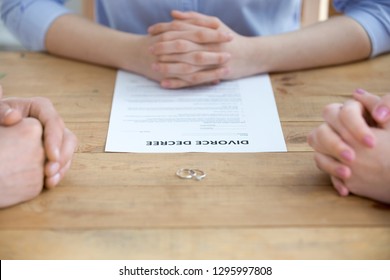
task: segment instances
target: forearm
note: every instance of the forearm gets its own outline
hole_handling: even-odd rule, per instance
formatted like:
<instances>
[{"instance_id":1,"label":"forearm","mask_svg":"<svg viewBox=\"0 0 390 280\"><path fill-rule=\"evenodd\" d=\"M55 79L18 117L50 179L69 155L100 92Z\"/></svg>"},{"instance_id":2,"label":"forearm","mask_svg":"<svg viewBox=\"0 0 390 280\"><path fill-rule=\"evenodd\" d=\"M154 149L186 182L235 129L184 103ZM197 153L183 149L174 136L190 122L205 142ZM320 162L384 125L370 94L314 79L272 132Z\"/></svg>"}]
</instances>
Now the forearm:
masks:
<instances>
[{"instance_id":1,"label":"forearm","mask_svg":"<svg viewBox=\"0 0 390 280\"><path fill-rule=\"evenodd\" d=\"M62 16L55 20L48 30L45 43L48 51L50 53L78 60L132 71L139 72L141 65L139 45L142 36L121 32L95 23L89 20L73 14L68 14Z\"/></svg>"},{"instance_id":2,"label":"forearm","mask_svg":"<svg viewBox=\"0 0 390 280\"><path fill-rule=\"evenodd\" d=\"M252 48L252 61L256 61L256 73L267 72L285 71L318 67L345 63L360 60L369 57L371 50L371 45L370 40L364 29L356 21L344 16L340 16L328 20L302 29L294 32L274 36L260 37L254 38L255 42L251 44Z\"/></svg>"}]
</instances>

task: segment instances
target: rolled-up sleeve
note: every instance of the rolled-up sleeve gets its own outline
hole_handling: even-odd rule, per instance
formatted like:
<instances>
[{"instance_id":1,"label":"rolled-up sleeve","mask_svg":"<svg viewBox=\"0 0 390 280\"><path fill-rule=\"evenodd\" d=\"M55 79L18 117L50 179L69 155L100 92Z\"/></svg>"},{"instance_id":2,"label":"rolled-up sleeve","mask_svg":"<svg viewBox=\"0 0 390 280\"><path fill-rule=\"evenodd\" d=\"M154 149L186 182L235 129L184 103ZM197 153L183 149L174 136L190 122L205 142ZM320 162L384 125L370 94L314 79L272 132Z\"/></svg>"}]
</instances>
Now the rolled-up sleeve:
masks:
<instances>
[{"instance_id":1,"label":"rolled-up sleeve","mask_svg":"<svg viewBox=\"0 0 390 280\"><path fill-rule=\"evenodd\" d=\"M3 0L1 7L1 17L7 27L21 43L25 47L30 50L39 51L45 50L45 39L46 33L53 21L61 15L72 12L63 6L64 1L58 0Z\"/></svg>"},{"instance_id":2,"label":"rolled-up sleeve","mask_svg":"<svg viewBox=\"0 0 390 280\"><path fill-rule=\"evenodd\" d=\"M334 0L334 5L337 10L352 18L359 23L360 23L367 33L371 41L372 48L371 55L372 57L390 51L390 0L340 0Z\"/></svg>"}]
</instances>

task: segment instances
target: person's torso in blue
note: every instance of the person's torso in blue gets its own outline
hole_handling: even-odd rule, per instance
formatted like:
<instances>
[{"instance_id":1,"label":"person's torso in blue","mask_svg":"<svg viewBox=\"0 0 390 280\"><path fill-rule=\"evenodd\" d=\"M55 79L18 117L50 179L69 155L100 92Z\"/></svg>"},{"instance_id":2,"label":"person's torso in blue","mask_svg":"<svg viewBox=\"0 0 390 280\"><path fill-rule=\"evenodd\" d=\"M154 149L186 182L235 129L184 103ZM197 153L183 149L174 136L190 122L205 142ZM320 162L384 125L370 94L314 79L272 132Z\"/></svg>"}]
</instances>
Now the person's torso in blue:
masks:
<instances>
[{"instance_id":1,"label":"person's torso in blue","mask_svg":"<svg viewBox=\"0 0 390 280\"><path fill-rule=\"evenodd\" d=\"M146 34L148 27L156 23L163 22L168 22L172 20L170 14L172 10L189 11L195 11L200 13L217 17L232 29L238 33L245 36L253 36L275 34L286 32L298 29L300 25L301 0L191 0L96 0L96 9L97 21L102 24L122 31L140 34Z\"/></svg>"}]
</instances>

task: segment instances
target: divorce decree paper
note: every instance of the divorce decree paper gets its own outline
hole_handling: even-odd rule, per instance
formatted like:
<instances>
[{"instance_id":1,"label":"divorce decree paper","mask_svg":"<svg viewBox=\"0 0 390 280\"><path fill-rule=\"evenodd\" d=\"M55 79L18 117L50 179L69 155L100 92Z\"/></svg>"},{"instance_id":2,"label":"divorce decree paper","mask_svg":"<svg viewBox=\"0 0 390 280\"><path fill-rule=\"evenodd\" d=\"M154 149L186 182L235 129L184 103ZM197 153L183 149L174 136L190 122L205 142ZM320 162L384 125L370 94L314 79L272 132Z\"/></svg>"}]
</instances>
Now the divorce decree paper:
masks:
<instances>
[{"instance_id":1,"label":"divorce decree paper","mask_svg":"<svg viewBox=\"0 0 390 280\"><path fill-rule=\"evenodd\" d=\"M113 99L108 133L105 151L111 152L162 153L201 152L221 152L225 153L234 152L281 152L286 151L286 147L270 80L268 75L262 75L231 81L224 81L216 85L211 85L182 89L164 89L157 83L141 76L122 71L118 71Z\"/></svg>"}]
</instances>

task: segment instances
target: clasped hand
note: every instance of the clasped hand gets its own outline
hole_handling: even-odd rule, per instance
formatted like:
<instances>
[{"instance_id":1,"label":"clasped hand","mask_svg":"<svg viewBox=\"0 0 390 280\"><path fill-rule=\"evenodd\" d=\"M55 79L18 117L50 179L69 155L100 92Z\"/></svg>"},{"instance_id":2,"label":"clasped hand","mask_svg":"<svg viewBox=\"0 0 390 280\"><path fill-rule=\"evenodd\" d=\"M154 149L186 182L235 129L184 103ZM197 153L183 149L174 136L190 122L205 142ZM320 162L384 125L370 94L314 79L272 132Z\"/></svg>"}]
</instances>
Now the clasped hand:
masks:
<instances>
[{"instance_id":1,"label":"clasped hand","mask_svg":"<svg viewBox=\"0 0 390 280\"><path fill-rule=\"evenodd\" d=\"M160 82L161 86L165 88L179 88L211 83L217 83L224 79L229 79L241 77L247 75L246 70L245 63L241 63L242 67L238 65L242 60L242 54L246 54L244 50L239 48L244 46L243 42L246 38L237 34L224 24L217 18L204 15L194 12L186 12L172 11L173 21L165 23L159 23L152 26L148 29L149 34L153 37L153 43L149 50L151 54L155 56L155 60L151 67L153 71L159 73L161 77Z\"/></svg>"},{"instance_id":2,"label":"clasped hand","mask_svg":"<svg viewBox=\"0 0 390 280\"><path fill-rule=\"evenodd\" d=\"M48 99L40 97L26 98L10 98L2 99L2 89L0 86L0 130L2 131L0 140L2 144L2 167L0 179L0 185L3 194L0 200L0 207L4 207L30 199L39 194L43 187L52 188L56 186L70 167L73 154L77 145L77 138L70 130L66 128L64 123L52 104Z\"/></svg>"},{"instance_id":3,"label":"clasped hand","mask_svg":"<svg viewBox=\"0 0 390 280\"><path fill-rule=\"evenodd\" d=\"M390 94L380 98L360 89L354 93L354 99L348 100L344 104L336 103L328 105L323 112L324 123L309 134L308 141L315 151L315 161L318 167L330 175L333 185L340 195L345 196L351 193L387 203L390 203Z\"/></svg>"}]
</instances>

